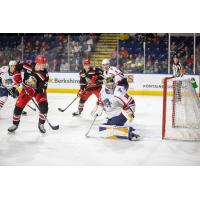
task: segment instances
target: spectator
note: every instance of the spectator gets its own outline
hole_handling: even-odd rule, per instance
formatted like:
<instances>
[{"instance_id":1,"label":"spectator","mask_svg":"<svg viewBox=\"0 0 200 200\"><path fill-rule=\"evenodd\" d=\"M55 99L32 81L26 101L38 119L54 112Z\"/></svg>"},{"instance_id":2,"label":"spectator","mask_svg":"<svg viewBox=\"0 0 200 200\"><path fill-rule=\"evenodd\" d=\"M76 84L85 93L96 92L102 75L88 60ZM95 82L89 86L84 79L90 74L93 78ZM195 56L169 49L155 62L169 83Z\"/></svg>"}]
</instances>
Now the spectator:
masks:
<instances>
[{"instance_id":1,"label":"spectator","mask_svg":"<svg viewBox=\"0 0 200 200\"><path fill-rule=\"evenodd\" d=\"M53 59L52 64L52 66L50 68L53 70L51 71L59 72L60 70L60 65L58 63L57 59Z\"/></svg>"},{"instance_id":2,"label":"spectator","mask_svg":"<svg viewBox=\"0 0 200 200\"><path fill-rule=\"evenodd\" d=\"M128 57L127 62L130 61L132 65L134 62L135 64L135 59L133 55L131 53Z\"/></svg>"},{"instance_id":3,"label":"spectator","mask_svg":"<svg viewBox=\"0 0 200 200\"><path fill-rule=\"evenodd\" d=\"M151 55L148 55L146 63L146 68L150 68L151 67L153 63L152 62Z\"/></svg>"},{"instance_id":4,"label":"spectator","mask_svg":"<svg viewBox=\"0 0 200 200\"><path fill-rule=\"evenodd\" d=\"M173 55L177 53L177 46L175 42L172 42L171 46L170 47L171 54Z\"/></svg>"},{"instance_id":5,"label":"spectator","mask_svg":"<svg viewBox=\"0 0 200 200\"><path fill-rule=\"evenodd\" d=\"M82 48L79 44L79 42L76 42L74 47L74 51L75 55L77 55L81 52L81 48Z\"/></svg>"},{"instance_id":6,"label":"spectator","mask_svg":"<svg viewBox=\"0 0 200 200\"><path fill-rule=\"evenodd\" d=\"M40 52L44 51L48 51L49 50L49 46L46 42L42 42L40 49Z\"/></svg>"},{"instance_id":7,"label":"spectator","mask_svg":"<svg viewBox=\"0 0 200 200\"><path fill-rule=\"evenodd\" d=\"M197 73L200 73L200 48L196 48L196 67Z\"/></svg>"},{"instance_id":8,"label":"spectator","mask_svg":"<svg viewBox=\"0 0 200 200\"><path fill-rule=\"evenodd\" d=\"M122 57L128 57L128 51L123 48L125 47L121 47L121 49L119 53Z\"/></svg>"},{"instance_id":9,"label":"spectator","mask_svg":"<svg viewBox=\"0 0 200 200\"><path fill-rule=\"evenodd\" d=\"M139 53L135 61L135 63L136 67L141 68L143 68L144 64L144 57Z\"/></svg>"},{"instance_id":10,"label":"spectator","mask_svg":"<svg viewBox=\"0 0 200 200\"><path fill-rule=\"evenodd\" d=\"M61 60L60 71L63 72L69 72L70 71L70 67L68 62L63 59Z\"/></svg>"},{"instance_id":11,"label":"spectator","mask_svg":"<svg viewBox=\"0 0 200 200\"><path fill-rule=\"evenodd\" d=\"M192 70L193 69L194 61L194 56L192 55L190 56L188 56L187 61L187 66Z\"/></svg>"},{"instance_id":12,"label":"spectator","mask_svg":"<svg viewBox=\"0 0 200 200\"><path fill-rule=\"evenodd\" d=\"M34 50L35 53L38 54L40 49L40 43L38 39L35 43Z\"/></svg>"}]
</instances>

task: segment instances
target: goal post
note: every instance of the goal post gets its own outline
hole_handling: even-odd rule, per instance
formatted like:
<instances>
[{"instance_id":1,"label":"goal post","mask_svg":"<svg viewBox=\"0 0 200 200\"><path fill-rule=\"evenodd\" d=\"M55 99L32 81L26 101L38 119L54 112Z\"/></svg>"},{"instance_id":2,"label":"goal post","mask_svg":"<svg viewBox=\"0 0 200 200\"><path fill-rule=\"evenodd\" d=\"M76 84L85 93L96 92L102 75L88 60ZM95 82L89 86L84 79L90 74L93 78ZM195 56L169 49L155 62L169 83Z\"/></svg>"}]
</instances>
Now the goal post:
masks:
<instances>
[{"instance_id":1,"label":"goal post","mask_svg":"<svg viewBox=\"0 0 200 200\"><path fill-rule=\"evenodd\" d=\"M162 125L162 139L166 139L189 140L200 140L200 101L193 84L191 78L182 78L180 77L176 78L172 78L166 77L163 82L163 102Z\"/></svg>"}]
</instances>

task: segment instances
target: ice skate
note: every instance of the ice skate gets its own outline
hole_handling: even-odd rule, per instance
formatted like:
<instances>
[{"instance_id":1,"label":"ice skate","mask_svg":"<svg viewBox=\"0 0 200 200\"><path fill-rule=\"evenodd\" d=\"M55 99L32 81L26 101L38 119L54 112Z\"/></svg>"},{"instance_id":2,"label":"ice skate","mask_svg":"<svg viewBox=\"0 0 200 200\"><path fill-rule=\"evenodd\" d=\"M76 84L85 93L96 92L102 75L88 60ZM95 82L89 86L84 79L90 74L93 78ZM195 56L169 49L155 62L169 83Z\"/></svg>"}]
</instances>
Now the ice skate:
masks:
<instances>
[{"instance_id":1,"label":"ice skate","mask_svg":"<svg viewBox=\"0 0 200 200\"><path fill-rule=\"evenodd\" d=\"M72 116L80 116L82 112L83 111L79 110L73 113L72 112Z\"/></svg>"},{"instance_id":2,"label":"ice skate","mask_svg":"<svg viewBox=\"0 0 200 200\"><path fill-rule=\"evenodd\" d=\"M46 133L46 129L44 128L44 124L38 123L38 127L41 133L44 133L42 134Z\"/></svg>"},{"instance_id":3,"label":"ice skate","mask_svg":"<svg viewBox=\"0 0 200 200\"><path fill-rule=\"evenodd\" d=\"M11 133L13 133L16 129L17 131L18 125L13 124L12 126L8 128L8 132Z\"/></svg>"}]
</instances>

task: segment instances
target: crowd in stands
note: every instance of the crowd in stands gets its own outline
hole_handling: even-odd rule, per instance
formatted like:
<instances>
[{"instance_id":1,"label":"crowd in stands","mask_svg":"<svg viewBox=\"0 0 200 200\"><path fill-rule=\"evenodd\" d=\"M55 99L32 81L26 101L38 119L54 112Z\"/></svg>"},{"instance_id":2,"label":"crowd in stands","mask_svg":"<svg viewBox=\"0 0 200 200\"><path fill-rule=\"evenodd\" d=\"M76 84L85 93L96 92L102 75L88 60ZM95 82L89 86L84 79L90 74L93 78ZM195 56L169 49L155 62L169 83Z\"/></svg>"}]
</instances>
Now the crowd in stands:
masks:
<instances>
[{"instance_id":1,"label":"crowd in stands","mask_svg":"<svg viewBox=\"0 0 200 200\"><path fill-rule=\"evenodd\" d=\"M18 60L22 60L31 63L37 54L42 54L46 56L48 60L48 70L51 72L78 72L82 67L82 62L83 58L89 58L91 54L94 50L100 34L51 34L47 33L45 34L0 34L0 65L3 66L8 64L9 60L13 59ZM145 73L168 73L168 34L129 34L129 37L123 40L119 40L119 49L112 53L111 57L111 65L119 67L124 73L143 73L145 69ZM194 70L194 60L193 43L194 41L192 36L171 36L171 59L175 53L180 57L180 62L185 68L187 74L192 74ZM199 35L196 39L196 73L200 74L200 38ZM145 43L145 61L144 58L144 41Z\"/></svg>"},{"instance_id":2,"label":"crowd in stands","mask_svg":"<svg viewBox=\"0 0 200 200\"><path fill-rule=\"evenodd\" d=\"M48 68L50 72L69 72L71 71L76 72L80 71L82 66L82 62L83 58L89 57L91 53L94 48L98 36L94 34L78 34L80 35L72 34L41 34L40 36L36 35L35 39L32 35L24 36L24 48L25 46L24 55L24 60L33 60L35 56L39 53L45 55L48 60Z\"/></svg>"},{"instance_id":3,"label":"crowd in stands","mask_svg":"<svg viewBox=\"0 0 200 200\"><path fill-rule=\"evenodd\" d=\"M168 34L160 34L162 35L154 34L134 34L129 36L128 40L120 41L119 44L119 52L114 52L111 56L111 63L115 66L117 62L120 68L126 73L144 73L144 63L145 65L145 73L168 73ZM193 74L194 66L193 37L189 36L175 36L171 38L171 60L170 62L172 66L173 58L174 54L177 54L180 59L181 64L185 67L187 74ZM200 37L196 37L196 73L200 73ZM144 41L145 43L145 62L144 59ZM172 69L169 70L172 72Z\"/></svg>"},{"instance_id":4,"label":"crowd in stands","mask_svg":"<svg viewBox=\"0 0 200 200\"><path fill-rule=\"evenodd\" d=\"M167 64L168 52L168 41L166 35L162 36L158 36L157 34L130 34L128 40L120 41L119 42L119 51L118 55L117 55L116 51L111 57L112 57L111 62L112 64L116 64L118 62L119 67L126 73L143 73L144 71L144 64L145 66L145 73L167 73L167 69L168 63ZM144 59L144 41L145 43L145 62ZM117 61L117 57L118 57L118 61Z\"/></svg>"},{"instance_id":5,"label":"crowd in stands","mask_svg":"<svg viewBox=\"0 0 200 200\"><path fill-rule=\"evenodd\" d=\"M18 60L22 60L26 62L31 63L38 54L42 54L46 56L48 60L48 70L51 72L79 72L82 66L82 62L83 58L88 58L93 50L95 46L96 42L98 38L98 34L50 34L34 34L8 35L10 34L4 35L0 35L0 61L1 65L5 65L12 59Z\"/></svg>"}]
</instances>

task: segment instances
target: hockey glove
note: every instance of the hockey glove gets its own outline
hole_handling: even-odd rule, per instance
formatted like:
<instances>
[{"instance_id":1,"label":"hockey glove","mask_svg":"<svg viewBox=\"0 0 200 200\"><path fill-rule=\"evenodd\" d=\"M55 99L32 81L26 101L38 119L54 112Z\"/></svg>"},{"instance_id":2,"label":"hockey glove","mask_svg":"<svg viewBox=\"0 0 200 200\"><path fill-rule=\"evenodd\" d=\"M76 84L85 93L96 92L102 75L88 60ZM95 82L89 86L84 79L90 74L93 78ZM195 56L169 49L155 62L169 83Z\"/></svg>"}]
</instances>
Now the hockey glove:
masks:
<instances>
[{"instance_id":1,"label":"hockey glove","mask_svg":"<svg viewBox=\"0 0 200 200\"><path fill-rule=\"evenodd\" d=\"M83 95L84 97L85 91L85 90L80 89L77 94L78 97L79 95L80 99Z\"/></svg>"},{"instance_id":2,"label":"hockey glove","mask_svg":"<svg viewBox=\"0 0 200 200\"><path fill-rule=\"evenodd\" d=\"M19 96L19 92L14 86L12 89L8 90L9 95L14 98L17 98Z\"/></svg>"},{"instance_id":3,"label":"hockey glove","mask_svg":"<svg viewBox=\"0 0 200 200\"><path fill-rule=\"evenodd\" d=\"M27 86L24 86L24 88L25 92L28 96L33 97L35 93L35 89Z\"/></svg>"},{"instance_id":4,"label":"hockey glove","mask_svg":"<svg viewBox=\"0 0 200 200\"><path fill-rule=\"evenodd\" d=\"M98 86L98 85L102 85L103 84L103 80L97 80L95 84Z\"/></svg>"},{"instance_id":5,"label":"hockey glove","mask_svg":"<svg viewBox=\"0 0 200 200\"><path fill-rule=\"evenodd\" d=\"M40 87L41 88L37 88L35 92L39 94L41 94L45 93L45 89Z\"/></svg>"}]
</instances>

